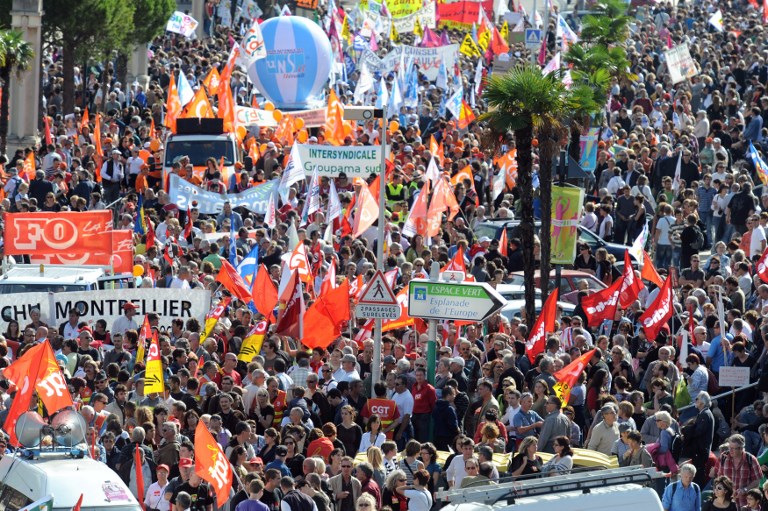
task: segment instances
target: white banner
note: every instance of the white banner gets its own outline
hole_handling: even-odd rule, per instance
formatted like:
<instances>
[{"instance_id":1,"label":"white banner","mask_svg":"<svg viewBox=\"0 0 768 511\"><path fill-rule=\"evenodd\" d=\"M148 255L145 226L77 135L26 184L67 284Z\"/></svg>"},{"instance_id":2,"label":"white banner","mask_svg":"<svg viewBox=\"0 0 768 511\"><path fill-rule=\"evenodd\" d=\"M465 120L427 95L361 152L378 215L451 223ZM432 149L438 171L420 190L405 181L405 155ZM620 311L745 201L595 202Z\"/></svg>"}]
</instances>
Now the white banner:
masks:
<instances>
[{"instance_id":1,"label":"white banner","mask_svg":"<svg viewBox=\"0 0 768 511\"><path fill-rule=\"evenodd\" d=\"M379 173L381 169L381 146L339 146L298 144L297 148L295 165L303 169L305 174L311 175L316 165L320 176L338 176L342 171L351 179L355 177L365 178L374 173Z\"/></svg>"},{"instance_id":2,"label":"white banner","mask_svg":"<svg viewBox=\"0 0 768 511\"><path fill-rule=\"evenodd\" d=\"M272 110L271 111L239 106L235 106L235 111L236 121L237 125L247 127L253 126L266 127L275 127L279 124L275 121Z\"/></svg>"},{"instance_id":3,"label":"white banner","mask_svg":"<svg viewBox=\"0 0 768 511\"><path fill-rule=\"evenodd\" d=\"M53 329L68 320L69 310L76 309L81 312L80 320L92 325L99 319L104 319L110 329L115 320L123 314L122 307L127 302L134 303L137 307L136 322L141 324L144 314L154 312L160 315L160 326L170 327L172 319L180 318L185 321L190 318L197 318L202 322L210 307L211 294L209 290L191 290L156 288L140 288L57 293L29 293L0 295L0 316L3 324L14 318L23 327L31 321L30 311L36 308L41 311L41 319Z\"/></svg>"},{"instance_id":4,"label":"white banner","mask_svg":"<svg viewBox=\"0 0 768 511\"><path fill-rule=\"evenodd\" d=\"M224 203L228 201L233 208L244 207L250 211L262 215L266 213L270 196L277 186L277 179L235 194L221 194L205 190L192 184L175 174L171 174L169 181L169 193L170 201L184 211L191 207L198 207L200 214L219 214L223 209Z\"/></svg>"},{"instance_id":5,"label":"white banner","mask_svg":"<svg viewBox=\"0 0 768 511\"><path fill-rule=\"evenodd\" d=\"M401 53L404 53L402 61L407 63L411 57L419 67L420 72L427 76L430 81L436 80L441 62L445 64L446 70L451 73L458 58L459 44L450 45L432 48L425 48L409 46L398 46L382 59L383 69L375 69L384 72L395 71L401 60Z\"/></svg>"},{"instance_id":6,"label":"white banner","mask_svg":"<svg viewBox=\"0 0 768 511\"><path fill-rule=\"evenodd\" d=\"M665 54L665 59L670 76L674 84L682 82L698 74L698 70L695 63L691 57L687 43L684 43L666 51Z\"/></svg>"},{"instance_id":7,"label":"white banner","mask_svg":"<svg viewBox=\"0 0 768 511\"><path fill-rule=\"evenodd\" d=\"M416 20L418 19L422 29L427 28L434 29L436 26L436 10L435 1L429 3L417 12L406 16L405 17L393 19L392 21L398 34L413 32Z\"/></svg>"},{"instance_id":8,"label":"white banner","mask_svg":"<svg viewBox=\"0 0 768 511\"><path fill-rule=\"evenodd\" d=\"M198 21L194 19L194 18L179 11L175 11L167 22L166 29L168 31L181 34L185 37L190 37L194 32L198 25Z\"/></svg>"}]
</instances>

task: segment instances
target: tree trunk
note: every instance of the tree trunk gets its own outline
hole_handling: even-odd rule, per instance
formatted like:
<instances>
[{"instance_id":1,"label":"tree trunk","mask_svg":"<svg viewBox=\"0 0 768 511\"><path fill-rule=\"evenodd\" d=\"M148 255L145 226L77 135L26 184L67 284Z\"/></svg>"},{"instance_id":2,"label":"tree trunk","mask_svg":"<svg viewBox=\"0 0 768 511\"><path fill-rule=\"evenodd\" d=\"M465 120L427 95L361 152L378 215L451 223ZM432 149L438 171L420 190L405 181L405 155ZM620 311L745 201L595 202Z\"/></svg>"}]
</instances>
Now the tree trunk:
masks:
<instances>
[{"instance_id":1,"label":"tree trunk","mask_svg":"<svg viewBox=\"0 0 768 511\"><path fill-rule=\"evenodd\" d=\"M10 71L7 65L0 69L0 79L3 83L3 89L0 104L0 154L6 154L8 132L9 128L9 103L11 90L10 85Z\"/></svg>"},{"instance_id":2,"label":"tree trunk","mask_svg":"<svg viewBox=\"0 0 768 511\"><path fill-rule=\"evenodd\" d=\"M62 115L74 112L75 104L74 68L75 66L75 48L71 41L65 39L63 42L63 57L62 61L63 83L63 98Z\"/></svg>"},{"instance_id":3,"label":"tree trunk","mask_svg":"<svg viewBox=\"0 0 768 511\"><path fill-rule=\"evenodd\" d=\"M545 133L541 133L539 138L540 142L539 156L540 160L539 173L541 212L541 228L539 237L541 241L540 287L542 305L548 296L550 280L551 238L551 212L552 190L552 169L554 157L558 144Z\"/></svg>"},{"instance_id":4,"label":"tree trunk","mask_svg":"<svg viewBox=\"0 0 768 511\"><path fill-rule=\"evenodd\" d=\"M518 172L518 179L517 184L520 189L520 221L519 230L522 247L524 270L525 324L531 329L536 318L535 303L535 289L534 234L533 199L532 172L532 158L531 153L533 134L533 128L529 125L514 132L517 150Z\"/></svg>"},{"instance_id":5,"label":"tree trunk","mask_svg":"<svg viewBox=\"0 0 768 511\"><path fill-rule=\"evenodd\" d=\"M115 75L116 79L122 83L124 88L126 91L126 96L128 96L127 90L128 92L132 86L128 82L128 64L129 58L128 54L123 51L119 51L116 59L115 60Z\"/></svg>"},{"instance_id":6,"label":"tree trunk","mask_svg":"<svg viewBox=\"0 0 768 511\"><path fill-rule=\"evenodd\" d=\"M103 64L103 69L102 73L101 86L102 94L101 103L99 106L98 110L106 115L105 109L107 98L109 91L108 71L109 69L109 57L105 56ZM118 112L118 117L121 117L121 112Z\"/></svg>"}]
</instances>

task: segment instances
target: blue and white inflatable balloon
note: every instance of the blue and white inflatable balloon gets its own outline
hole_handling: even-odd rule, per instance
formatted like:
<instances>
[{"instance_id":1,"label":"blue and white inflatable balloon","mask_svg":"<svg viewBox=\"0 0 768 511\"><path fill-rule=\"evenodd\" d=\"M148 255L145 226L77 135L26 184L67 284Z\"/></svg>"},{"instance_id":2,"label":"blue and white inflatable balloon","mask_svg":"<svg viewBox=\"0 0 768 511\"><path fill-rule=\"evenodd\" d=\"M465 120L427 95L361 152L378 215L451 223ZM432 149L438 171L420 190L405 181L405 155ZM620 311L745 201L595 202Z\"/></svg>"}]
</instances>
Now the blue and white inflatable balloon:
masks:
<instances>
[{"instance_id":1,"label":"blue and white inflatable balloon","mask_svg":"<svg viewBox=\"0 0 768 511\"><path fill-rule=\"evenodd\" d=\"M332 53L330 41L321 28L311 20L298 16L280 16L268 20L260 25L268 57L256 61L248 70L249 77L261 93L279 109L298 109L307 108L311 100L320 95L322 89L329 77L332 63Z\"/></svg>"}]
</instances>

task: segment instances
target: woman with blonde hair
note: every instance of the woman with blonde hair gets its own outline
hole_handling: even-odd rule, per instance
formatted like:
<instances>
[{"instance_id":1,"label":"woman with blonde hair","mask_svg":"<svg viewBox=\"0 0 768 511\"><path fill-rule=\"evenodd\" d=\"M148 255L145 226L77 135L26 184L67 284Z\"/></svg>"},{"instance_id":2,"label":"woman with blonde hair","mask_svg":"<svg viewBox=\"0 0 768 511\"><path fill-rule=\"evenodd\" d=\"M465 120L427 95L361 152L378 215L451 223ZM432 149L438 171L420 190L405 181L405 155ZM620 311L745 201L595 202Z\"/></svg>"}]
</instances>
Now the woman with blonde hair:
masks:
<instances>
[{"instance_id":1,"label":"woman with blonde hair","mask_svg":"<svg viewBox=\"0 0 768 511\"><path fill-rule=\"evenodd\" d=\"M372 446L367 449L366 454L368 462L370 463L373 469L373 474L372 479L378 484L379 488L383 488L386 478L386 468L383 462L383 454L380 448L376 446Z\"/></svg>"},{"instance_id":2,"label":"woman with blonde hair","mask_svg":"<svg viewBox=\"0 0 768 511\"><path fill-rule=\"evenodd\" d=\"M376 501L374 497L368 493L364 493L357 498L356 507L356 511L377 511Z\"/></svg>"}]
</instances>

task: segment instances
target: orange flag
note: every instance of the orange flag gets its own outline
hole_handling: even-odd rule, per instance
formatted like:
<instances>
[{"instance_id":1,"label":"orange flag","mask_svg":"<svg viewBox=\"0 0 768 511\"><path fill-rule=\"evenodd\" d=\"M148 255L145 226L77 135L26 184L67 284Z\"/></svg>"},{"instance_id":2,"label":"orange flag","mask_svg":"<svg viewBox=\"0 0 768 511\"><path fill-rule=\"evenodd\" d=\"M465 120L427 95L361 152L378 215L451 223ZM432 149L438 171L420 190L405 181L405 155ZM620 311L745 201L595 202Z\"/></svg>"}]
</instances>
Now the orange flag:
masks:
<instances>
[{"instance_id":1,"label":"orange flag","mask_svg":"<svg viewBox=\"0 0 768 511\"><path fill-rule=\"evenodd\" d=\"M223 128L225 133L231 133L235 131L235 111L234 102L229 82L222 82L218 88L218 117L223 119Z\"/></svg>"},{"instance_id":2,"label":"orange flag","mask_svg":"<svg viewBox=\"0 0 768 511\"><path fill-rule=\"evenodd\" d=\"M530 333L529 339L526 342L526 353L531 363L534 363L537 355L545 351L546 343L546 333L554 331L557 309L558 289L555 288L548 297Z\"/></svg>"},{"instance_id":3,"label":"orange flag","mask_svg":"<svg viewBox=\"0 0 768 511\"><path fill-rule=\"evenodd\" d=\"M464 179L469 179L474 187L474 178L471 166L467 165L462 169L457 172L450 180L451 183L454 187L459 184L463 184Z\"/></svg>"},{"instance_id":4,"label":"orange flag","mask_svg":"<svg viewBox=\"0 0 768 511\"><path fill-rule=\"evenodd\" d=\"M217 506L222 507L228 499L233 480L233 473L229 462L219 445L201 420L196 427L195 436L195 473L204 480L212 485L217 499Z\"/></svg>"},{"instance_id":5,"label":"orange flag","mask_svg":"<svg viewBox=\"0 0 768 511\"><path fill-rule=\"evenodd\" d=\"M291 256L288 263L288 268L292 271L296 270L299 276L300 280L306 284L310 283L312 278L306 248L303 242L299 242L292 252Z\"/></svg>"},{"instance_id":6,"label":"orange flag","mask_svg":"<svg viewBox=\"0 0 768 511\"><path fill-rule=\"evenodd\" d=\"M259 268L256 278L253 284L252 292L252 296L255 306L258 311L272 322L276 321L273 312L278 303L278 293L270 277L266 267L263 263Z\"/></svg>"},{"instance_id":7,"label":"orange flag","mask_svg":"<svg viewBox=\"0 0 768 511\"><path fill-rule=\"evenodd\" d=\"M215 280L220 283L235 297L243 302L248 303L252 300L251 296L251 292L247 285L234 267L226 260L221 258L222 265Z\"/></svg>"},{"instance_id":8,"label":"orange flag","mask_svg":"<svg viewBox=\"0 0 768 511\"><path fill-rule=\"evenodd\" d=\"M186 106L181 114L180 118L215 118L212 108L204 88L200 87L190 103L186 105Z\"/></svg>"},{"instance_id":9,"label":"orange flag","mask_svg":"<svg viewBox=\"0 0 768 511\"><path fill-rule=\"evenodd\" d=\"M342 145L344 140L343 105L333 89L331 89L328 98L326 113L326 122L324 126L324 132L326 140L333 145Z\"/></svg>"},{"instance_id":10,"label":"orange flag","mask_svg":"<svg viewBox=\"0 0 768 511\"><path fill-rule=\"evenodd\" d=\"M221 81L219 73L217 67L212 67L211 71L208 74L204 80L203 83L209 94L215 94L219 92L219 86Z\"/></svg>"},{"instance_id":11,"label":"orange flag","mask_svg":"<svg viewBox=\"0 0 768 511\"><path fill-rule=\"evenodd\" d=\"M302 344L310 348L320 347L325 348L331 344L341 333L342 323L350 320L349 293L349 284L346 279L340 286L319 297L307 311L304 316L304 335L301 340Z\"/></svg>"},{"instance_id":12,"label":"orange flag","mask_svg":"<svg viewBox=\"0 0 768 511\"><path fill-rule=\"evenodd\" d=\"M508 44L501 35L498 29L494 25L491 41L491 51L496 55L500 55L509 52L509 48Z\"/></svg>"},{"instance_id":13,"label":"orange flag","mask_svg":"<svg viewBox=\"0 0 768 511\"><path fill-rule=\"evenodd\" d=\"M641 278L654 283L660 287L663 285L663 281L656 269L650 257L644 249L643 254L643 266L641 272Z\"/></svg>"},{"instance_id":14,"label":"orange flag","mask_svg":"<svg viewBox=\"0 0 768 511\"><path fill-rule=\"evenodd\" d=\"M458 246L457 250L454 256L450 262L446 266L441 269L441 273L448 271L458 271L462 272L467 273L464 251L462 246Z\"/></svg>"},{"instance_id":15,"label":"orange flag","mask_svg":"<svg viewBox=\"0 0 768 511\"><path fill-rule=\"evenodd\" d=\"M134 466L137 490L138 495L144 495L145 493L143 471L143 465L141 459L141 452L140 448L138 444L136 444L134 454ZM143 499L139 499L141 502L141 509L146 509L143 503Z\"/></svg>"},{"instance_id":16,"label":"orange flag","mask_svg":"<svg viewBox=\"0 0 768 511\"><path fill-rule=\"evenodd\" d=\"M503 257L508 257L508 244L507 231L506 226L502 231L499 241L499 252Z\"/></svg>"},{"instance_id":17,"label":"orange flag","mask_svg":"<svg viewBox=\"0 0 768 511\"><path fill-rule=\"evenodd\" d=\"M360 192L358 202L358 209L354 224L353 233L353 237L357 238L377 221L379 213L379 207L375 199L371 193L367 185L363 182Z\"/></svg>"},{"instance_id":18,"label":"orange flag","mask_svg":"<svg viewBox=\"0 0 768 511\"><path fill-rule=\"evenodd\" d=\"M472 121L474 121L476 117L469 105L466 101L462 100L462 104L461 106L460 113L457 125L458 129L466 129Z\"/></svg>"},{"instance_id":19,"label":"orange flag","mask_svg":"<svg viewBox=\"0 0 768 511\"><path fill-rule=\"evenodd\" d=\"M172 133L176 133L176 119L182 114L182 107L177 88L174 75L172 73L168 90L168 94L166 104L166 114L164 124Z\"/></svg>"},{"instance_id":20,"label":"orange flag","mask_svg":"<svg viewBox=\"0 0 768 511\"><path fill-rule=\"evenodd\" d=\"M32 181L35 177L36 169L36 165L34 152L30 151L26 157L24 161L24 172L28 180Z\"/></svg>"},{"instance_id":21,"label":"orange flag","mask_svg":"<svg viewBox=\"0 0 768 511\"><path fill-rule=\"evenodd\" d=\"M49 342L45 341L34 346L12 364L4 370L3 375L17 386L17 391L7 415L4 428L9 434L12 445L18 445L18 440L15 435L15 426L19 416L29 410L33 393L35 390L49 414L73 405L72 399L67 386Z\"/></svg>"},{"instance_id":22,"label":"orange flag","mask_svg":"<svg viewBox=\"0 0 768 511\"><path fill-rule=\"evenodd\" d=\"M427 203L429 196L429 190L430 180L426 179L422 187L421 191L413 203L408 216L402 232L407 236L412 236L416 234L426 236L427 232L427 212L428 208Z\"/></svg>"},{"instance_id":23,"label":"orange flag","mask_svg":"<svg viewBox=\"0 0 768 511\"><path fill-rule=\"evenodd\" d=\"M335 263L331 261L329 268L321 284L320 295L321 297L337 287L336 284L336 268Z\"/></svg>"},{"instance_id":24,"label":"orange flag","mask_svg":"<svg viewBox=\"0 0 768 511\"><path fill-rule=\"evenodd\" d=\"M81 130L89 126L89 112L87 107L85 107L84 111L81 118L80 130Z\"/></svg>"},{"instance_id":25,"label":"orange flag","mask_svg":"<svg viewBox=\"0 0 768 511\"><path fill-rule=\"evenodd\" d=\"M562 403L562 407L567 406L571 391L594 354L594 349L582 355L559 371L553 374L558 383L555 384L553 388L555 393Z\"/></svg>"},{"instance_id":26,"label":"orange flag","mask_svg":"<svg viewBox=\"0 0 768 511\"><path fill-rule=\"evenodd\" d=\"M95 177L97 182L101 182L101 174L100 174L103 161L103 154L101 131L101 115L97 113L94 128L94 142L95 148L94 159L96 164Z\"/></svg>"}]
</instances>

